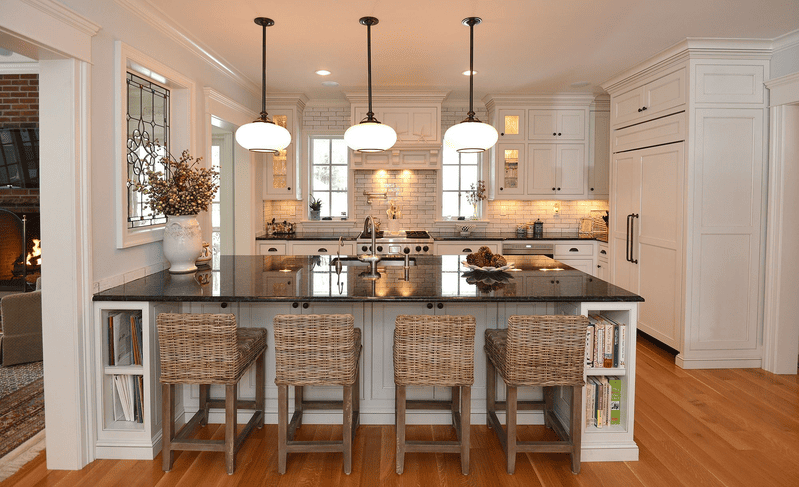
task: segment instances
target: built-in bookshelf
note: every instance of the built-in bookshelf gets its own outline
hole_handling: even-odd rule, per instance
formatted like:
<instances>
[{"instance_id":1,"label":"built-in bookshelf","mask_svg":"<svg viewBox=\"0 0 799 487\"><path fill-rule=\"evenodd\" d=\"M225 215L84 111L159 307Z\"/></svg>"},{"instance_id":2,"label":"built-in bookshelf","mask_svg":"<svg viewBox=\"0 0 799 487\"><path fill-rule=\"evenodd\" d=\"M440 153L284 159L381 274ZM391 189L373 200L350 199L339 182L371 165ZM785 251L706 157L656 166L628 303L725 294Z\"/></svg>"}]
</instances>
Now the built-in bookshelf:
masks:
<instances>
[{"instance_id":1,"label":"built-in bookshelf","mask_svg":"<svg viewBox=\"0 0 799 487\"><path fill-rule=\"evenodd\" d=\"M97 458L153 459L160 449L161 433L160 400L157 335L155 331L155 317L159 312L174 311L176 305L140 302L95 302L97 384L97 431L96 452Z\"/></svg>"}]
</instances>

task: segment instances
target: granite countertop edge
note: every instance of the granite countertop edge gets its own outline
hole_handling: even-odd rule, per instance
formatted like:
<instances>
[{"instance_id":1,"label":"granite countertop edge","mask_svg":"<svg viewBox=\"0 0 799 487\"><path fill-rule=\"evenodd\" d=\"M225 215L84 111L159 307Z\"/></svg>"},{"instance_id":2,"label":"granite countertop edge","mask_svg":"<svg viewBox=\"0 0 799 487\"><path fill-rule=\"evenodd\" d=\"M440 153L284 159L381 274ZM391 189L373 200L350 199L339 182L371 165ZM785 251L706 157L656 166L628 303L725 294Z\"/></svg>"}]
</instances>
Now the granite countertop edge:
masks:
<instances>
[{"instance_id":1,"label":"granite countertop edge","mask_svg":"<svg viewBox=\"0 0 799 487\"><path fill-rule=\"evenodd\" d=\"M554 235L536 238L518 236L514 233L510 233L471 234L467 236L453 235L438 235L431 232L431 237L436 241L542 241L575 240L598 241L607 243L607 236ZM256 236L256 241L337 241L339 236L297 233L295 234L288 234L270 235L260 234ZM355 241L358 236L344 236L343 241Z\"/></svg>"}]
</instances>

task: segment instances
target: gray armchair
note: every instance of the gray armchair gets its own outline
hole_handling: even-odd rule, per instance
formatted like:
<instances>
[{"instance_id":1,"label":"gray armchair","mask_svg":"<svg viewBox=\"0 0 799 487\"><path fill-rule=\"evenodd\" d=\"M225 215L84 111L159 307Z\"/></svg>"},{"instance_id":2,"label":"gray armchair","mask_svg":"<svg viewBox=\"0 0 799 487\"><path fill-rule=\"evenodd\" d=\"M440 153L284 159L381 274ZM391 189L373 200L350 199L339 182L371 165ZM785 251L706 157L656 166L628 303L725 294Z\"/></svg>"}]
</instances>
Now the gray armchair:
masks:
<instances>
[{"instance_id":1,"label":"gray armchair","mask_svg":"<svg viewBox=\"0 0 799 487\"><path fill-rule=\"evenodd\" d=\"M0 334L0 358L3 366L7 366L38 361L42 361L42 323L41 290L28 293L15 294L4 296L0 301L0 313L2 317L2 334Z\"/></svg>"}]
</instances>

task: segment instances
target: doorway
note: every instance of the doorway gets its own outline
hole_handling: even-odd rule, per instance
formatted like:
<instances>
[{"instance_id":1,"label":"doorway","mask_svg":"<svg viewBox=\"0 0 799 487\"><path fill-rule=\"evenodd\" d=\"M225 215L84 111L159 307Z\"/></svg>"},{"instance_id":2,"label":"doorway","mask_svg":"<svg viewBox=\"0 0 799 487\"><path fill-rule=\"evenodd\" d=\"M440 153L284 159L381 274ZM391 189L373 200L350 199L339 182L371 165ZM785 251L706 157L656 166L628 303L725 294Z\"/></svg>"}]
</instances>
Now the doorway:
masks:
<instances>
[{"instance_id":1,"label":"doorway","mask_svg":"<svg viewBox=\"0 0 799 487\"><path fill-rule=\"evenodd\" d=\"M233 126L229 123L212 116L211 167L219 173L219 189L212 202L211 216L213 268L218 268L219 255L229 255L234 253L235 219L234 189L235 185L235 173L234 168L235 158L233 148Z\"/></svg>"}]
</instances>

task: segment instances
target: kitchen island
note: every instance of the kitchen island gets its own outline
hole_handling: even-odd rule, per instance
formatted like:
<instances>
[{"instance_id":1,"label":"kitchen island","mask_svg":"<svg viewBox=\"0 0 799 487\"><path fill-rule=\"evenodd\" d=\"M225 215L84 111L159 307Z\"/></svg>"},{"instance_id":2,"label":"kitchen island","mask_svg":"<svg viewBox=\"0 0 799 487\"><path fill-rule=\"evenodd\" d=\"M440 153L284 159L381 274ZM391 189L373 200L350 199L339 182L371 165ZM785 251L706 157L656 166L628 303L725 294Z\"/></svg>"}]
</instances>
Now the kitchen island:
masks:
<instances>
[{"instance_id":1,"label":"kitchen island","mask_svg":"<svg viewBox=\"0 0 799 487\"><path fill-rule=\"evenodd\" d=\"M517 314L601 314L627 326L626 340L619 344L626 355L626 363L610 368L586 368L587 376L621 378L620 424L601 428L583 424L583 461L636 460L639 452L633 440L635 368L635 333L638 307L641 297L543 256L513 256L514 269L502 274L473 273L462 264L463 255L411 257L406 268L404 257L384 258L378 265L379 279L370 279L365 276L369 268L354 258L342 256L340 269L332 256L222 256L213 268L186 275L172 275L165 271L95 294L95 330L97 439L96 452L98 458L153 458L160 449L160 395L155 318L159 312L234 313L240 326L263 327L270 331L266 381L267 391L266 422L276 423L277 392L274 380L271 329L275 314L350 313L363 332L363 353L361 357L361 424L394 424L394 389L392 359L393 324L398 314L467 314L476 317L475 362L475 383L472 390L472 424L485 424L485 355L482 349L485 329L506 327L507 317ZM141 365L109 365L109 323L121 317L127 321L131 315L142 323ZM114 375L142 377L142 422L123 420L115 411L117 398L114 383ZM176 417L189 417L198 407L197 388L183 387ZM450 423L449 415L441 412L420 412L408 418L409 423ZM448 399L449 389L410 388L408 398ZM334 398L341 395L340 388L313 388L306 394L311 398ZM321 413L307 416L307 422L340 423L340 413ZM253 397L255 375L251 370L240 385L240 396ZM542 424L544 419L537 410L520 415L520 423ZM566 398L556 393L556 409L566 411ZM541 398L541 391L529 388L527 398ZM211 413L211 422L222 422L222 412Z\"/></svg>"}]
</instances>

